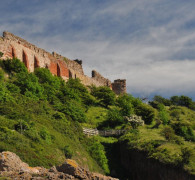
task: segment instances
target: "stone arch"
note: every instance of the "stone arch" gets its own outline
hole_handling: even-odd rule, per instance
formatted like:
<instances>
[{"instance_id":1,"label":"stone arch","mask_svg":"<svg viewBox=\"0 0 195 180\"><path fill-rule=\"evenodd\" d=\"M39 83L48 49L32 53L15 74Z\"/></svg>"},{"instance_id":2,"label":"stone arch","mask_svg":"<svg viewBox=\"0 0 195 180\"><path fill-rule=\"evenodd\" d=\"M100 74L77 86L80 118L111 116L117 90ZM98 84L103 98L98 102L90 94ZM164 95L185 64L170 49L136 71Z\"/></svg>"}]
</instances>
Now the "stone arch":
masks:
<instances>
[{"instance_id":1,"label":"stone arch","mask_svg":"<svg viewBox=\"0 0 195 180\"><path fill-rule=\"evenodd\" d=\"M39 62L39 61L35 55L34 57L34 69L37 68L39 68L40 67Z\"/></svg>"},{"instance_id":2,"label":"stone arch","mask_svg":"<svg viewBox=\"0 0 195 180\"><path fill-rule=\"evenodd\" d=\"M57 76L59 76L60 78L61 74L61 70L59 64L57 62Z\"/></svg>"},{"instance_id":3,"label":"stone arch","mask_svg":"<svg viewBox=\"0 0 195 180\"><path fill-rule=\"evenodd\" d=\"M72 78L72 73L69 69L69 78Z\"/></svg>"},{"instance_id":4,"label":"stone arch","mask_svg":"<svg viewBox=\"0 0 195 180\"><path fill-rule=\"evenodd\" d=\"M22 58L23 62L29 71L29 64L28 57L25 51L23 49L23 53Z\"/></svg>"},{"instance_id":5,"label":"stone arch","mask_svg":"<svg viewBox=\"0 0 195 180\"><path fill-rule=\"evenodd\" d=\"M77 76L75 73L75 78L76 80Z\"/></svg>"},{"instance_id":6,"label":"stone arch","mask_svg":"<svg viewBox=\"0 0 195 180\"><path fill-rule=\"evenodd\" d=\"M14 58L16 58L16 51L14 47L11 48L12 56Z\"/></svg>"}]
</instances>

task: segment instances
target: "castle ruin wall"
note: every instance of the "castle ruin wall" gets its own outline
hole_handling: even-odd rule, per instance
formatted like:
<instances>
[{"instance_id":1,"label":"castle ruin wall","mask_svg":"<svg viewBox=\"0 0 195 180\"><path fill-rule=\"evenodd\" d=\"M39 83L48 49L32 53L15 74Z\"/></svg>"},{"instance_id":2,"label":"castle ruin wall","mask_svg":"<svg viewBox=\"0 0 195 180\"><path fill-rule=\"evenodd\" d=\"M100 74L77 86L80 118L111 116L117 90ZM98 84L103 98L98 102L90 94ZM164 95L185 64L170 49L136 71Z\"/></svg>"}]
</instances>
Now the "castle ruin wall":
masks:
<instances>
[{"instance_id":1,"label":"castle ruin wall","mask_svg":"<svg viewBox=\"0 0 195 180\"><path fill-rule=\"evenodd\" d=\"M3 56L1 59L17 58L21 60L26 66L27 67L29 72L34 72L35 68L39 67L42 68L48 68L53 75L59 76L66 80L70 78L79 78L83 84L87 86L94 85L98 87L99 86L107 86L111 88L112 88L112 84L111 81L105 78L100 74L94 70L92 72L92 77L89 77L85 75L82 67L82 61L80 60L71 60L54 52L52 54L48 52L43 49L39 48L23 39L8 32L3 32L3 37L0 37L0 52L3 52ZM116 85L113 86L116 87Z\"/></svg>"}]
</instances>

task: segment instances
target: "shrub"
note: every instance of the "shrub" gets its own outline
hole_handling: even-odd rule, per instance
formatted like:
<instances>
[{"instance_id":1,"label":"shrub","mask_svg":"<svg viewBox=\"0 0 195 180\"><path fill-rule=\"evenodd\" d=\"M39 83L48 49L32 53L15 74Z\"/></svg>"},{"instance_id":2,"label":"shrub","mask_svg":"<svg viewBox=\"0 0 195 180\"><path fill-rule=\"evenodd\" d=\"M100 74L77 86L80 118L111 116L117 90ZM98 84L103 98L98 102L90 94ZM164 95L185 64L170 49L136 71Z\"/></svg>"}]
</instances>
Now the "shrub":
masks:
<instances>
[{"instance_id":1,"label":"shrub","mask_svg":"<svg viewBox=\"0 0 195 180\"><path fill-rule=\"evenodd\" d=\"M194 143L195 139L195 136L193 130L190 126L180 123L176 123L172 125L174 130L175 130L175 132L176 134L185 138L185 140L189 141L193 141Z\"/></svg>"},{"instance_id":2,"label":"shrub","mask_svg":"<svg viewBox=\"0 0 195 180\"><path fill-rule=\"evenodd\" d=\"M71 159L73 155L73 151L71 149L67 144L65 147L64 145L63 151L65 155L66 158Z\"/></svg>"},{"instance_id":3,"label":"shrub","mask_svg":"<svg viewBox=\"0 0 195 180\"><path fill-rule=\"evenodd\" d=\"M91 93L91 94L97 98L100 102L101 105L107 108L109 105L113 105L115 102L115 95L113 91L108 87L103 87L103 86L101 87L97 87L99 88L93 87Z\"/></svg>"},{"instance_id":4,"label":"shrub","mask_svg":"<svg viewBox=\"0 0 195 180\"><path fill-rule=\"evenodd\" d=\"M117 105L122 109L120 110L122 115L125 116L130 116L134 111L132 103L131 105L132 96L125 94L126 95L122 95L118 97L116 103L117 101Z\"/></svg>"},{"instance_id":5,"label":"shrub","mask_svg":"<svg viewBox=\"0 0 195 180\"><path fill-rule=\"evenodd\" d=\"M142 103L142 104L137 105L137 108L136 106L135 111L136 115L141 116L142 116L142 118L145 122L147 124L151 124L155 117L155 113L154 109L150 106Z\"/></svg>"},{"instance_id":6,"label":"shrub","mask_svg":"<svg viewBox=\"0 0 195 180\"><path fill-rule=\"evenodd\" d=\"M181 149L182 155L182 164L188 164L190 159L190 157L192 154L192 150L186 147Z\"/></svg>"},{"instance_id":7,"label":"shrub","mask_svg":"<svg viewBox=\"0 0 195 180\"><path fill-rule=\"evenodd\" d=\"M171 127L167 126L165 127L164 128L161 132L165 138L165 139L169 141L173 139L175 135L174 132L174 131Z\"/></svg>"},{"instance_id":8,"label":"shrub","mask_svg":"<svg viewBox=\"0 0 195 180\"><path fill-rule=\"evenodd\" d=\"M159 115L159 118L165 126L166 125L169 123L170 119L169 113L167 112L165 106L163 104L159 104L158 106L159 112L158 117Z\"/></svg>"},{"instance_id":9,"label":"shrub","mask_svg":"<svg viewBox=\"0 0 195 180\"><path fill-rule=\"evenodd\" d=\"M8 71L8 73L13 75L13 73L26 72L27 72L27 68L25 67L24 63L22 63L19 59L15 58L11 59L3 60L0 61L0 65L7 73Z\"/></svg>"},{"instance_id":10,"label":"shrub","mask_svg":"<svg viewBox=\"0 0 195 180\"><path fill-rule=\"evenodd\" d=\"M125 122L123 117L118 108L113 108L109 110L106 117L106 121L102 122L99 126L99 128L113 128L117 126L118 125L120 125Z\"/></svg>"},{"instance_id":11,"label":"shrub","mask_svg":"<svg viewBox=\"0 0 195 180\"><path fill-rule=\"evenodd\" d=\"M40 137L44 140L49 144L52 142L52 138L50 134L46 128L44 126L40 131L39 133Z\"/></svg>"},{"instance_id":12,"label":"shrub","mask_svg":"<svg viewBox=\"0 0 195 180\"><path fill-rule=\"evenodd\" d=\"M92 138L88 141L88 145L89 151L91 155L103 169L108 175L109 171L110 173L108 165L108 160L106 156L106 151L105 153L104 147L99 141L97 138L94 137Z\"/></svg>"}]
</instances>

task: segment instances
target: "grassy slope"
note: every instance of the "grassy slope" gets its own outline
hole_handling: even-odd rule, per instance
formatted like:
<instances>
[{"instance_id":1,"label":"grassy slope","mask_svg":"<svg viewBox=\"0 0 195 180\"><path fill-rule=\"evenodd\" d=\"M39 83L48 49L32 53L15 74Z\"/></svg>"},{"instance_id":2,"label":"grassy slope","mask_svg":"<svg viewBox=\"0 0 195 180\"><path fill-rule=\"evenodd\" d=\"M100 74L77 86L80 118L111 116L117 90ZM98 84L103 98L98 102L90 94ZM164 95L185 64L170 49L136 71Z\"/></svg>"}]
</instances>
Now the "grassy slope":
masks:
<instances>
[{"instance_id":1,"label":"grassy slope","mask_svg":"<svg viewBox=\"0 0 195 180\"><path fill-rule=\"evenodd\" d=\"M3 127L6 129L1 129L0 146L0 151L7 150L17 153L24 161L28 163L32 166L39 166L50 167L50 166L62 163L64 161L65 157L63 150L64 146L68 145L73 153L73 157L78 163L87 168L93 171L103 172L97 163L91 157L87 151L85 146L79 140L80 135L77 128L70 122L64 119L55 119L51 116L55 113L48 105L48 112L40 112L40 114L36 114L35 112L37 108L41 109L37 103L36 109L33 109L33 104L32 102L30 110L27 108L26 111L31 111L32 115L30 121L34 123L33 129L22 132L14 130L14 125L16 124L16 120L12 119L8 119L5 115L0 115L1 128ZM40 138L38 134L40 133L43 128L47 130L48 133L51 138L45 139ZM31 132L30 139L26 134ZM33 138L38 137L40 140L33 140ZM22 110L27 107L22 107L19 109Z\"/></svg>"}]
</instances>

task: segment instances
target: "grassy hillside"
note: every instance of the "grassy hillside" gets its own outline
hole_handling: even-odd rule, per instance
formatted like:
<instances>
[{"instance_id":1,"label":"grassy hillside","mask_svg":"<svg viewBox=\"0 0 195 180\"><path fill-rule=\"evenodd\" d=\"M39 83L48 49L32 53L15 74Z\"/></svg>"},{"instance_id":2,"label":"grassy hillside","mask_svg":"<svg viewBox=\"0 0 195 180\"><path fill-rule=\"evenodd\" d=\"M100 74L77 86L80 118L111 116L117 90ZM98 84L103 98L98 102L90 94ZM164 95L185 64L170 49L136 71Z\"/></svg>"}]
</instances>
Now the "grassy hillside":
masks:
<instances>
[{"instance_id":1,"label":"grassy hillside","mask_svg":"<svg viewBox=\"0 0 195 180\"><path fill-rule=\"evenodd\" d=\"M60 78L51 74L47 69L37 68L34 73L29 73L22 62L16 59L0 61L0 151L8 150L16 153L26 162L33 166L41 166L48 167L62 163L65 158L73 158L81 165L93 171L109 174L111 172L123 173L117 156L119 148L119 142L125 142L130 149L135 149L147 152L149 158L154 158L165 164L182 167L191 174L195 174L195 121L194 102L189 98L185 96L177 97L175 96L170 99L165 99L159 96L154 98L149 105L144 103L139 99L127 94L123 95L117 96L107 87L89 87L87 88L80 83L79 79L71 79L65 82ZM126 129L127 133L120 137L114 137L104 138L99 136L87 138L82 132L82 127L87 127L101 129ZM146 125L141 126L136 122L130 122L126 120L133 115L140 116Z\"/></svg>"}]
</instances>

